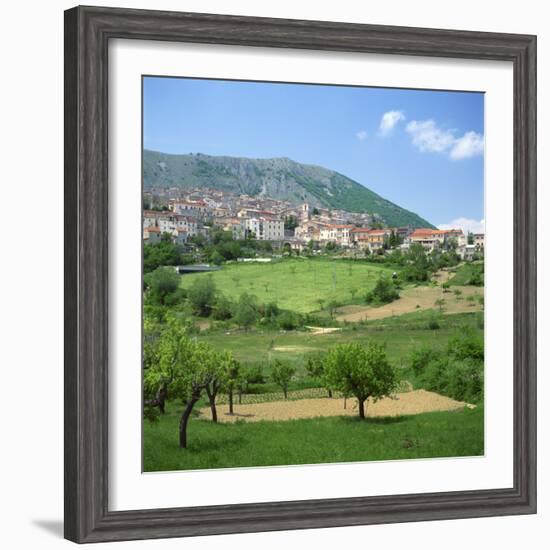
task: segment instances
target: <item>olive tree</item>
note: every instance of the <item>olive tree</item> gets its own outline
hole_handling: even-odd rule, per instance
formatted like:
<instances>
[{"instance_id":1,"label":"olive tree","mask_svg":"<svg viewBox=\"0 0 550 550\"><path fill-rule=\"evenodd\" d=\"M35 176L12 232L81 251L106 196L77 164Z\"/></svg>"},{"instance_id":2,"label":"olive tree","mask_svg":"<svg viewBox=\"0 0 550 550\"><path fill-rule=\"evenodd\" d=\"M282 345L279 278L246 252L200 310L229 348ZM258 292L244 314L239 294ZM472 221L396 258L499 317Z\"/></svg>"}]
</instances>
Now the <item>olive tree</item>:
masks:
<instances>
[{"instance_id":1,"label":"olive tree","mask_svg":"<svg viewBox=\"0 0 550 550\"><path fill-rule=\"evenodd\" d=\"M184 403L184 408L181 414L179 426L179 443L181 448L187 448L187 427L193 408L215 375L215 354L207 344L194 342L189 337L185 328L172 321L162 334L159 344L159 360L146 371L144 377L145 390L157 387L165 381L173 398L180 398Z\"/></svg>"},{"instance_id":2,"label":"olive tree","mask_svg":"<svg viewBox=\"0 0 550 550\"><path fill-rule=\"evenodd\" d=\"M352 395L358 400L359 418L365 419L365 402L370 398L374 401L391 394L397 386L397 372L388 362L384 348L380 345L372 342L365 346L355 343L341 344L334 347L328 352L325 363L325 375L331 386L345 395Z\"/></svg>"},{"instance_id":3,"label":"olive tree","mask_svg":"<svg viewBox=\"0 0 550 550\"><path fill-rule=\"evenodd\" d=\"M234 402L233 404L234 391L240 387L243 375L240 363L237 361L231 353L226 351L222 354L221 367L223 386L228 395L229 409L229 414L234 415Z\"/></svg>"},{"instance_id":4,"label":"olive tree","mask_svg":"<svg viewBox=\"0 0 550 550\"><path fill-rule=\"evenodd\" d=\"M327 391L329 399L333 397L332 388L331 388L326 376L326 367L325 358L324 354L318 353L310 356L307 360L305 366L306 372L313 378L318 380L321 384Z\"/></svg>"},{"instance_id":5,"label":"olive tree","mask_svg":"<svg viewBox=\"0 0 550 550\"><path fill-rule=\"evenodd\" d=\"M222 353L213 353L211 360L211 378L205 389L211 409L212 421L216 423L218 419L217 415L216 400L219 391L224 390L228 392L229 404L229 414L233 415L233 392L238 383L240 376L240 365L234 358L231 352L226 351Z\"/></svg>"},{"instance_id":6,"label":"olive tree","mask_svg":"<svg viewBox=\"0 0 550 550\"><path fill-rule=\"evenodd\" d=\"M285 400L288 396L288 388L291 380L295 373L295 368L289 364L276 359L273 364L271 372L271 377L274 382L282 388Z\"/></svg>"}]
</instances>

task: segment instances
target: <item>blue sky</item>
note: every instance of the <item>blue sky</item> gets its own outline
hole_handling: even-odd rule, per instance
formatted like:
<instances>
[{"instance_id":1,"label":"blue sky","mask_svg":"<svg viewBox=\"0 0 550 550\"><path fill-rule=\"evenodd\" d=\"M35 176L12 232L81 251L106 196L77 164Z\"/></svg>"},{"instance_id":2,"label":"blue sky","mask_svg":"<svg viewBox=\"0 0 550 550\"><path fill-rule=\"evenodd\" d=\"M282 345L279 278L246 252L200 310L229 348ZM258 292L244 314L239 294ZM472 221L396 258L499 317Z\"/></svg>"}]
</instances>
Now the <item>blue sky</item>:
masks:
<instances>
[{"instance_id":1,"label":"blue sky","mask_svg":"<svg viewBox=\"0 0 550 550\"><path fill-rule=\"evenodd\" d=\"M144 148L170 153L198 153L258 158L287 157L299 162L320 165L346 175L401 206L417 213L435 225L459 225L476 230L483 217L483 172L484 96L479 93L226 81L146 77L144 81Z\"/></svg>"}]
</instances>

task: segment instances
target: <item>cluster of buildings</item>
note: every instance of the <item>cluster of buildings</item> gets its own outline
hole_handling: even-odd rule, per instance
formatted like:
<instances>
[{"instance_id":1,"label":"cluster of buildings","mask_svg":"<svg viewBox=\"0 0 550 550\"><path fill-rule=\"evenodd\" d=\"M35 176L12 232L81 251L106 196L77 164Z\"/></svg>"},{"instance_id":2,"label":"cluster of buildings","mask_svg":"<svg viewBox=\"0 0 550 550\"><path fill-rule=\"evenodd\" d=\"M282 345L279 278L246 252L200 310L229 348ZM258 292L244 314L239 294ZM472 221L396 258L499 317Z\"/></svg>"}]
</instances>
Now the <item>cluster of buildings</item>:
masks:
<instances>
[{"instance_id":1,"label":"cluster of buildings","mask_svg":"<svg viewBox=\"0 0 550 550\"><path fill-rule=\"evenodd\" d=\"M276 248L285 245L300 251L306 247L320 248L330 243L346 249L374 252L387 248L393 237L393 245L405 250L413 244L420 244L429 252L437 248L454 248L463 259L470 259L484 252L484 234L465 235L461 229L440 230L428 229L412 229L408 227L382 228L378 220L370 214L358 213L315 207L306 202L297 206L287 201L270 198L235 194L220 190L198 188L185 191L177 189L152 191L144 196L150 207L143 212L143 237L146 243L158 243L164 233L170 235L174 242L184 245L192 236L201 235L207 237L212 228L219 228L231 232L234 239L239 240L250 238L270 242Z\"/></svg>"}]
</instances>

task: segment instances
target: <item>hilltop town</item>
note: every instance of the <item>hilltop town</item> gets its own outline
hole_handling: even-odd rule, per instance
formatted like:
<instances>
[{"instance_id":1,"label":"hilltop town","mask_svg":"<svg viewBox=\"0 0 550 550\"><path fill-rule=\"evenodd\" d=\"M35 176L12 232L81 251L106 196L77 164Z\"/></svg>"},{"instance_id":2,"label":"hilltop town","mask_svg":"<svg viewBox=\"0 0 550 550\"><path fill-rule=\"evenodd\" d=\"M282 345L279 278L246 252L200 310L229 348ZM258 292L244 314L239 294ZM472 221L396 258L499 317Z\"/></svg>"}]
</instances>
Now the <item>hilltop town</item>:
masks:
<instances>
[{"instance_id":1,"label":"hilltop town","mask_svg":"<svg viewBox=\"0 0 550 550\"><path fill-rule=\"evenodd\" d=\"M395 249L407 250L412 244L420 244L428 252L441 248L446 249L452 248L465 261L484 256L485 234L465 234L461 228L443 230L430 228L388 227L377 214L348 212L344 210L315 207L306 202L296 205L286 201L265 197L238 195L226 191L204 188L194 188L184 191L177 189L154 189L144 194L143 237L145 244L156 244L164 237L179 245L186 245L199 235L207 239L215 228L230 233L234 240L241 241L250 239L269 243L274 250L286 249L299 254L305 250L312 253L320 253L324 250L341 249L343 254L384 254L386 250Z\"/></svg>"}]
</instances>

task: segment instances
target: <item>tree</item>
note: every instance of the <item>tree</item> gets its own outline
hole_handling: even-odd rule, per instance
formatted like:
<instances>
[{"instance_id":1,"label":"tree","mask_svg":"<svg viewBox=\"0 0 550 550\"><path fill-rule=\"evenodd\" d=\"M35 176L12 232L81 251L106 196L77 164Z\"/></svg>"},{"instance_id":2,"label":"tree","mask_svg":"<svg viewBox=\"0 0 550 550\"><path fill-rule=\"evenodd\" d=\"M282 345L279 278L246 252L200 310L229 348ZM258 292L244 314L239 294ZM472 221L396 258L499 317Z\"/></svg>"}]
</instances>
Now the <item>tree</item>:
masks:
<instances>
[{"instance_id":1,"label":"tree","mask_svg":"<svg viewBox=\"0 0 550 550\"><path fill-rule=\"evenodd\" d=\"M212 253L210 255L210 262L214 264L215 265L221 265L224 260L224 258L221 254L217 249L214 249Z\"/></svg>"},{"instance_id":2,"label":"tree","mask_svg":"<svg viewBox=\"0 0 550 550\"><path fill-rule=\"evenodd\" d=\"M165 305L168 296L176 292L180 283L180 276L176 273L174 269L165 267L159 267L144 277L146 286L149 288L150 296L153 302L161 305Z\"/></svg>"},{"instance_id":3,"label":"tree","mask_svg":"<svg viewBox=\"0 0 550 550\"><path fill-rule=\"evenodd\" d=\"M331 398L333 397L332 390L326 378L325 365L325 358L324 354L319 353L309 356L305 365L306 372L313 378L318 380L328 392L328 397Z\"/></svg>"},{"instance_id":4,"label":"tree","mask_svg":"<svg viewBox=\"0 0 550 550\"><path fill-rule=\"evenodd\" d=\"M443 298L439 298L435 301L434 305L438 307L441 313L443 311L443 307L445 303L445 301Z\"/></svg>"},{"instance_id":5,"label":"tree","mask_svg":"<svg viewBox=\"0 0 550 550\"><path fill-rule=\"evenodd\" d=\"M229 414L234 415L234 407L233 398L235 389L238 389L241 385L243 375L240 363L238 362L230 352L223 352L221 360L221 370L224 389L227 391L229 404Z\"/></svg>"},{"instance_id":6,"label":"tree","mask_svg":"<svg viewBox=\"0 0 550 550\"><path fill-rule=\"evenodd\" d=\"M276 359L273 364L271 372L271 377L274 382L281 387L284 395L284 399L287 399L288 395L288 390L289 384L296 371L294 367L289 364Z\"/></svg>"},{"instance_id":7,"label":"tree","mask_svg":"<svg viewBox=\"0 0 550 550\"><path fill-rule=\"evenodd\" d=\"M144 273L149 273L161 266L175 266L184 263L184 259L182 255L182 250L180 246L172 243L171 241L162 240L161 242L154 244L144 244L143 251L143 267Z\"/></svg>"},{"instance_id":8,"label":"tree","mask_svg":"<svg viewBox=\"0 0 550 550\"><path fill-rule=\"evenodd\" d=\"M332 299L328 302L327 307L328 311L331 318L332 319L334 318L334 314L335 310L339 307L339 302L333 299Z\"/></svg>"},{"instance_id":9,"label":"tree","mask_svg":"<svg viewBox=\"0 0 550 550\"><path fill-rule=\"evenodd\" d=\"M212 310L215 301L216 287L214 282L210 276L205 277L199 277L194 280L188 291L189 300L192 305L195 312L202 316L208 317Z\"/></svg>"},{"instance_id":10,"label":"tree","mask_svg":"<svg viewBox=\"0 0 550 550\"><path fill-rule=\"evenodd\" d=\"M165 384L173 397L182 399L185 405L180 417L179 430L179 443L181 448L187 448L187 430L188 422L194 406L200 398L202 393L215 375L216 355L207 344L192 342L187 333L186 328L174 321L170 321L167 328L162 333L159 344L159 359L144 372L144 384L146 391L150 391L154 388L158 388L161 384Z\"/></svg>"},{"instance_id":11,"label":"tree","mask_svg":"<svg viewBox=\"0 0 550 550\"><path fill-rule=\"evenodd\" d=\"M258 310L255 296L247 293L242 293L235 307L234 318L238 325L246 329L250 328L255 323L258 318Z\"/></svg>"},{"instance_id":12,"label":"tree","mask_svg":"<svg viewBox=\"0 0 550 550\"><path fill-rule=\"evenodd\" d=\"M143 327L143 367L145 373L156 365L160 359L160 342L159 335L155 329L155 324L148 316L144 316ZM156 385L149 387L145 397L146 412L150 412L150 408L157 407L160 414L165 414L165 403L168 396L168 379L163 379ZM158 420L157 415L149 415L150 420Z\"/></svg>"},{"instance_id":13,"label":"tree","mask_svg":"<svg viewBox=\"0 0 550 550\"><path fill-rule=\"evenodd\" d=\"M211 375L208 382L205 386L205 390L211 411L211 418L214 423L217 423L218 417L217 418L216 398L223 384L223 372L221 366L222 363L220 354L213 352L211 370Z\"/></svg>"},{"instance_id":14,"label":"tree","mask_svg":"<svg viewBox=\"0 0 550 550\"><path fill-rule=\"evenodd\" d=\"M326 360L326 377L333 388L339 390L345 395L352 395L358 400L359 415L360 419L365 419L365 402L370 398L375 401L392 393L397 386L397 372L388 361L384 349L381 345L371 342L365 347L357 343L339 344L328 352Z\"/></svg>"}]
</instances>

